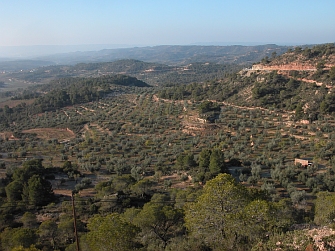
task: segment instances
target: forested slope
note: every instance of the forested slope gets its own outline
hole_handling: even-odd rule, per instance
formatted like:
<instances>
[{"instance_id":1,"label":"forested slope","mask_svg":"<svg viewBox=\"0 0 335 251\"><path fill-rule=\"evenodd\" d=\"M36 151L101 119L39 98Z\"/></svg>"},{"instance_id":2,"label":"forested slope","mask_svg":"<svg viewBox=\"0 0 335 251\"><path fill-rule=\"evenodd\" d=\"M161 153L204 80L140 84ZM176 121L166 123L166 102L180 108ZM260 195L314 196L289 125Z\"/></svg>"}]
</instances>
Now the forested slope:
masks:
<instances>
[{"instance_id":1,"label":"forested slope","mask_svg":"<svg viewBox=\"0 0 335 251\"><path fill-rule=\"evenodd\" d=\"M28 105L24 102L12 108L8 106L0 109L1 124L3 129L7 127L11 124L20 121L20 125L25 122L29 124L29 117L41 113L49 111L53 111L67 106L76 105L98 100L109 95L117 95L128 90L125 88L138 87L150 87L149 85L133 77L122 75L105 75L105 76L94 78L63 78L51 81L49 84L36 86L24 91L11 98L15 100L35 99L32 104Z\"/></svg>"},{"instance_id":2,"label":"forested slope","mask_svg":"<svg viewBox=\"0 0 335 251\"><path fill-rule=\"evenodd\" d=\"M274 54L272 59L267 58L263 60L261 64L256 64L252 68L228 75L224 78L220 80L207 82L207 85L197 84L182 86L177 85L161 92L159 96L163 98L184 99L191 99L200 100L205 99L229 102L238 105L249 107L261 107L271 109L281 109L289 111L296 111L295 115L297 119L314 119L320 114L328 114L335 111L334 104L335 95L333 85L335 82L335 48L333 44L326 44L304 49L296 48L295 51L290 50L286 53L278 57ZM306 68L302 67L301 65L310 65ZM312 56L306 56L309 52Z\"/></svg>"}]
</instances>

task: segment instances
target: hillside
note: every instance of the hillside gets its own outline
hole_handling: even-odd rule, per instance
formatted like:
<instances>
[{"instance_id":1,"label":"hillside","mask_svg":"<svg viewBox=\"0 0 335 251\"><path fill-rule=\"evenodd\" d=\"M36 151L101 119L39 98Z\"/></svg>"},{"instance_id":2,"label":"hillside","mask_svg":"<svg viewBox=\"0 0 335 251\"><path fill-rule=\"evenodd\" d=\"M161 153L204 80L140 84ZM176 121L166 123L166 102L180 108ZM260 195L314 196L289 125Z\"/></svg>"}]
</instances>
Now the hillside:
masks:
<instances>
[{"instance_id":1,"label":"hillside","mask_svg":"<svg viewBox=\"0 0 335 251\"><path fill-rule=\"evenodd\" d=\"M331 44L312 47L302 50L298 48L293 52L290 50L286 53L280 56L273 55L272 59L266 58L261 61L261 63L255 64L250 68L242 70L238 73L228 74L224 78L207 82L206 87L202 84L197 85L175 86L160 93L162 99L167 97L177 99L185 98L199 100L207 99L210 100L222 101L245 107L257 107L269 109L278 109L293 112L296 120L307 120L312 121L325 114L329 114L335 111L334 101L335 95L333 88L335 81L335 67L334 63L335 47ZM313 53L314 57L305 58L306 51Z\"/></svg>"},{"instance_id":2,"label":"hillside","mask_svg":"<svg viewBox=\"0 0 335 251\"><path fill-rule=\"evenodd\" d=\"M327 44L325 45L321 45L310 48L306 47L305 50L298 46L294 50L290 50L286 53L277 57L274 53L271 58L264 58L259 64L255 64L252 66L252 70L258 71L272 71L274 70L281 74L302 80L306 82L315 83L319 85L325 84L326 85L332 85L332 83L335 79L335 70L331 68L335 66L335 48L334 44Z\"/></svg>"},{"instance_id":3,"label":"hillside","mask_svg":"<svg viewBox=\"0 0 335 251\"><path fill-rule=\"evenodd\" d=\"M290 49L285 53L281 55L272 54L271 58L265 57L262 61L260 65L263 65L263 67L288 66L292 65L292 66L296 65L298 67L292 70L311 70L314 68L315 71L318 63L323 62L325 66L329 68L335 64L334 44L329 44L319 45L312 47L305 47L304 49L300 47L295 47L294 49ZM298 69L300 65L302 68ZM286 69L289 70L289 67Z\"/></svg>"},{"instance_id":4,"label":"hillside","mask_svg":"<svg viewBox=\"0 0 335 251\"><path fill-rule=\"evenodd\" d=\"M173 82L167 85L151 86L131 76L110 74L114 70L137 74L146 71L170 71L168 66L132 60L124 60L114 63L80 64L73 66L63 66L62 72L71 75L53 79L48 83L12 92L13 103L0 104L0 232L1 249L8 250L20 245L27 247L33 245L40 250L75 250L75 243L71 196L74 201L80 247L84 250L114 250L116 245L122 250L222 250L222 246L229 250L334 250L335 166L335 120L332 87L310 83L301 77L306 70L295 72L297 78L283 70L240 70L223 74L220 78L207 78L205 72L211 68L213 72L221 66L203 63L188 65L188 69L206 80L187 84ZM274 67L280 65L293 53L289 51L281 56L275 56L272 61ZM321 78L331 78L332 69L324 66ZM321 54L312 60L329 60ZM270 59L264 58L262 65L270 64ZM103 69L110 75L98 75ZM310 48L314 51L329 45ZM301 51L296 53L296 58L303 57ZM302 60L293 63L305 64Z\"/></svg>"}]
</instances>

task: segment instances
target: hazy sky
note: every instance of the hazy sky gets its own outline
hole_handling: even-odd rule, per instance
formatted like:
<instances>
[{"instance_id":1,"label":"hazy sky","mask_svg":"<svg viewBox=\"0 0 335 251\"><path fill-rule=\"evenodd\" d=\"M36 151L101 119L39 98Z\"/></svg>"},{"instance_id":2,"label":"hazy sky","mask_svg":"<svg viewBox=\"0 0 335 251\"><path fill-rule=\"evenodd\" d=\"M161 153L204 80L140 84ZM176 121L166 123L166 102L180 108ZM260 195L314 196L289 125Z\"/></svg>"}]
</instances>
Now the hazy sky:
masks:
<instances>
[{"instance_id":1,"label":"hazy sky","mask_svg":"<svg viewBox=\"0 0 335 251\"><path fill-rule=\"evenodd\" d=\"M37 45L67 45L100 44L151 45L172 44L243 43L250 43L305 44L335 42L335 0L191 0L0 0L0 46Z\"/></svg>"}]
</instances>

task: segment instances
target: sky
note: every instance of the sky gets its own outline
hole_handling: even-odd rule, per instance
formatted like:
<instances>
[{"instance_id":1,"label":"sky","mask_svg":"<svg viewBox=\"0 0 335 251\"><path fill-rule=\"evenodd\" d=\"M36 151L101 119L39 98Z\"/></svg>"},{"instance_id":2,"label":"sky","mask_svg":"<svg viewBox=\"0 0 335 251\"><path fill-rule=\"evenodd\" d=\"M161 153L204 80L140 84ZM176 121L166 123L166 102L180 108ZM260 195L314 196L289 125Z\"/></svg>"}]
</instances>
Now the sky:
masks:
<instances>
[{"instance_id":1,"label":"sky","mask_svg":"<svg viewBox=\"0 0 335 251\"><path fill-rule=\"evenodd\" d=\"M211 44L262 44L273 43L281 45L312 44L335 42L335 0L190 0L0 0L0 46L64 45L98 45L133 46Z\"/></svg>"}]
</instances>

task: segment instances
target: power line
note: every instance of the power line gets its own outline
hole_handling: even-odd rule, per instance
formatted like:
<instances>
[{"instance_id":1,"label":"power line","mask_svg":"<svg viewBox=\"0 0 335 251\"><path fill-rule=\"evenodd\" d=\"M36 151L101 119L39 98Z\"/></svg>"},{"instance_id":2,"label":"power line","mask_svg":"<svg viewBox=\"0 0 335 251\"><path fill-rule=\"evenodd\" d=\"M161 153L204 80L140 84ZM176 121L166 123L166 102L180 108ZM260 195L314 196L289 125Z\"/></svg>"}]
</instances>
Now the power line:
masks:
<instances>
[{"instance_id":1,"label":"power line","mask_svg":"<svg viewBox=\"0 0 335 251\"><path fill-rule=\"evenodd\" d=\"M76 214L74 200L75 202L75 198L72 193L72 208L73 212L74 228L74 232L76 244L76 250L79 251L79 240L77 231L77 227Z\"/></svg>"}]
</instances>

